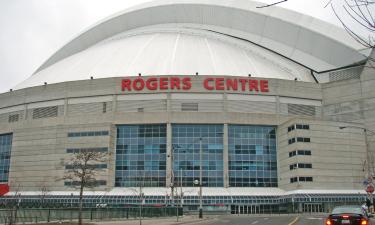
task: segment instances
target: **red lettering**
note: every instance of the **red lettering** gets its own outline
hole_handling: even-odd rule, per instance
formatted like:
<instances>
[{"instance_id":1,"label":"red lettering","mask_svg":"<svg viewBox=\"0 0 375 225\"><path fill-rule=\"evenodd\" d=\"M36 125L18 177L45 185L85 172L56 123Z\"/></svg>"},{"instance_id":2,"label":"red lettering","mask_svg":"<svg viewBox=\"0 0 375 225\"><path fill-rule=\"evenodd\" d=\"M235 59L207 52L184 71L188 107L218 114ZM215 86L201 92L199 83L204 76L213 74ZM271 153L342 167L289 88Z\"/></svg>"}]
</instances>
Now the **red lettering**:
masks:
<instances>
[{"instance_id":1,"label":"red lettering","mask_svg":"<svg viewBox=\"0 0 375 225\"><path fill-rule=\"evenodd\" d=\"M211 82L215 80L212 78L207 78L205 79L203 85L204 83L204 88L208 90L214 90L214 87L209 85L209 82Z\"/></svg>"},{"instance_id":2,"label":"red lettering","mask_svg":"<svg viewBox=\"0 0 375 225\"><path fill-rule=\"evenodd\" d=\"M160 85L160 90L167 90L168 88L168 78L164 77L162 77L159 79Z\"/></svg>"},{"instance_id":3,"label":"red lettering","mask_svg":"<svg viewBox=\"0 0 375 225\"><path fill-rule=\"evenodd\" d=\"M147 78L146 85L147 89L152 90L157 90L158 85L157 80L157 78L149 78L148 80Z\"/></svg>"},{"instance_id":4,"label":"red lettering","mask_svg":"<svg viewBox=\"0 0 375 225\"><path fill-rule=\"evenodd\" d=\"M173 90L176 88L178 91L180 88L180 79L177 77L171 77L170 80L170 89Z\"/></svg>"},{"instance_id":5,"label":"red lettering","mask_svg":"<svg viewBox=\"0 0 375 225\"><path fill-rule=\"evenodd\" d=\"M138 78L133 81L133 85L132 85L134 90L139 91L143 90L145 85L144 80L140 78Z\"/></svg>"},{"instance_id":6,"label":"red lettering","mask_svg":"<svg viewBox=\"0 0 375 225\"><path fill-rule=\"evenodd\" d=\"M183 87L182 89L185 90L190 90L192 86L191 82L191 78L190 77L186 77L182 79Z\"/></svg>"},{"instance_id":7,"label":"red lettering","mask_svg":"<svg viewBox=\"0 0 375 225\"><path fill-rule=\"evenodd\" d=\"M224 78L216 78L215 81L216 90L222 90L226 89L224 87Z\"/></svg>"},{"instance_id":8,"label":"red lettering","mask_svg":"<svg viewBox=\"0 0 375 225\"><path fill-rule=\"evenodd\" d=\"M258 92L259 91L258 86L258 80L249 80L249 91L254 91Z\"/></svg>"},{"instance_id":9,"label":"red lettering","mask_svg":"<svg viewBox=\"0 0 375 225\"><path fill-rule=\"evenodd\" d=\"M246 91L246 86L247 80L245 79L239 79L240 84L241 82L241 87L242 91Z\"/></svg>"},{"instance_id":10,"label":"red lettering","mask_svg":"<svg viewBox=\"0 0 375 225\"><path fill-rule=\"evenodd\" d=\"M122 86L121 84L122 91L125 91L125 89L128 89L126 90L131 91L131 80L129 79L123 79L122 82Z\"/></svg>"},{"instance_id":11,"label":"red lettering","mask_svg":"<svg viewBox=\"0 0 375 225\"><path fill-rule=\"evenodd\" d=\"M260 88L261 92L269 92L268 81L269 80L260 80Z\"/></svg>"},{"instance_id":12,"label":"red lettering","mask_svg":"<svg viewBox=\"0 0 375 225\"><path fill-rule=\"evenodd\" d=\"M230 89L237 91L238 89L238 84L237 79L227 79L226 82L227 90L232 90Z\"/></svg>"}]
</instances>

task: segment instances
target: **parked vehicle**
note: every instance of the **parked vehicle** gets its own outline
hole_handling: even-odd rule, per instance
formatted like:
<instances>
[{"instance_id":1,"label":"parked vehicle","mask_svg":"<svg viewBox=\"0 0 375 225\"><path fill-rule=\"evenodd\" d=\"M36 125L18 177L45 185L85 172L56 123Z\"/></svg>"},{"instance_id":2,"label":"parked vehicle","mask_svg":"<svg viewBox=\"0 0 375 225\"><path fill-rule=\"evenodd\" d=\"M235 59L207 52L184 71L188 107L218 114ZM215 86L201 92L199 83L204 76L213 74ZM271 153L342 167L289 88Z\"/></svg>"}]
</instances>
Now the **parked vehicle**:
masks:
<instances>
[{"instance_id":1,"label":"parked vehicle","mask_svg":"<svg viewBox=\"0 0 375 225\"><path fill-rule=\"evenodd\" d=\"M370 217L364 209L360 206L356 206L350 205L352 206L339 206L334 208L331 213L327 218L325 222L325 225L373 225L370 220L369 217Z\"/></svg>"}]
</instances>

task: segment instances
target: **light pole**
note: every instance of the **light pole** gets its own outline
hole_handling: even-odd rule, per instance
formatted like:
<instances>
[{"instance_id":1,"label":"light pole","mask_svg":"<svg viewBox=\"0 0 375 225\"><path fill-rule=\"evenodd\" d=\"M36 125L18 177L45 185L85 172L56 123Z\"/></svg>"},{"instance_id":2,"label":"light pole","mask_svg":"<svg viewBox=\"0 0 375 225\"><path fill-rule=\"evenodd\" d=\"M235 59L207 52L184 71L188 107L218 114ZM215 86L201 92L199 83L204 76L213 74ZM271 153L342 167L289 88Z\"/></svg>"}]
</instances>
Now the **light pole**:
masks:
<instances>
[{"instance_id":1,"label":"light pole","mask_svg":"<svg viewBox=\"0 0 375 225\"><path fill-rule=\"evenodd\" d=\"M194 180L194 184L196 185L199 184L199 218L202 219L203 217L203 205L202 192L203 180L202 182L203 173L203 169L202 164L203 154L202 141L204 137L206 137L205 135L201 135L199 138L199 182L198 180ZM219 135L223 135L225 133L223 132L216 132L215 134ZM192 144L196 143L196 139L195 141L189 145L194 145Z\"/></svg>"},{"instance_id":2,"label":"light pole","mask_svg":"<svg viewBox=\"0 0 375 225\"><path fill-rule=\"evenodd\" d=\"M338 128L342 129L351 128L360 129L362 130L365 138L365 142L366 160L367 165L366 168L366 179L368 179L370 185L371 184L373 187L373 173L371 173L371 168L370 161L369 148L368 135L369 131L373 136L375 133L375 132L367 129L367 128L359 126L342 126ZM370 207L373 207L373 193L371 192L369 192L369 196L371 205Z\"/></svg>"}]
</instances>

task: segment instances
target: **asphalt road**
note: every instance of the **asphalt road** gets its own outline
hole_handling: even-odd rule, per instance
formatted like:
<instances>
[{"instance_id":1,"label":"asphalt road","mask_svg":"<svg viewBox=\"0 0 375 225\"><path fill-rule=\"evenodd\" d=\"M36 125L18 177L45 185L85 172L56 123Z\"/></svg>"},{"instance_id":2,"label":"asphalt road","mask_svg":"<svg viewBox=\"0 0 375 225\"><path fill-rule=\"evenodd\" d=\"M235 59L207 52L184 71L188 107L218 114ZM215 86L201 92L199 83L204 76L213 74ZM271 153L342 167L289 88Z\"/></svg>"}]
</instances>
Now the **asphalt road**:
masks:
<instances>
[{"instance_id":1,"label":"asphalt road","mask_svg":"<svg viewBox=\"0 0 375 225\"><path fill-rule=\"evenodd\" d=\"M274 216L237 216L232 215L228 216L220 216L214 219L197 223L195 224L204 225L293 225L320 225L324 224L324 220L325 216L304 215ZM298 220L296 219L298 216Z\"/></svg>"}]
</instances>

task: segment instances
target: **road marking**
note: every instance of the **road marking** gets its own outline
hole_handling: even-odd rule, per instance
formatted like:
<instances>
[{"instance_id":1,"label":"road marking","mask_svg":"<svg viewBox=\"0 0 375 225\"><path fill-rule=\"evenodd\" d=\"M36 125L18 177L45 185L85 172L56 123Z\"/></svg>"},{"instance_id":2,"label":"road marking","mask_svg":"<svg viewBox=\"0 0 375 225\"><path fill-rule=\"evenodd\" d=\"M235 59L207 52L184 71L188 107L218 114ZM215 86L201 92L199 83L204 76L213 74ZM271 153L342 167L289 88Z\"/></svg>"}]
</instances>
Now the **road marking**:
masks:
<instances>
[{"instance_id":1,"label":"road marking","mask_svg":"<svg viewBox=\"0 0 375 225\"><path fill-rule=\"evenodd\" d=\"M294 225L299 219L298 215L293 221L288 224L289 225Z\"/></svg>"},{"instance_id":2,"label":"road marking","mask_svg":"<svg viewBox=\"0 0 375 225\"><path fill-rule=\"evenodd\" d=\"M259 221L255 221L250 224L257 224L258 222Z\"/></svg>"},{"instance_id":3,"label":"road marking","mask_svg":"<svg viewBox=\"0 0 375 225\"><path fill-rule=\"evenodd\" d=\"M306 219L310 220L323 220L323 218L313 217L310 217Z\"/></svg>"},{"instance_id":4,"label":"road marking","mask_svg":"<svg viewBox=\"0 0 375 225\"><path fill-rule=\"evenodd\" d=\"M264 218L264 220L268 220L270 218Z\"/></svg>"}]
</instances>

